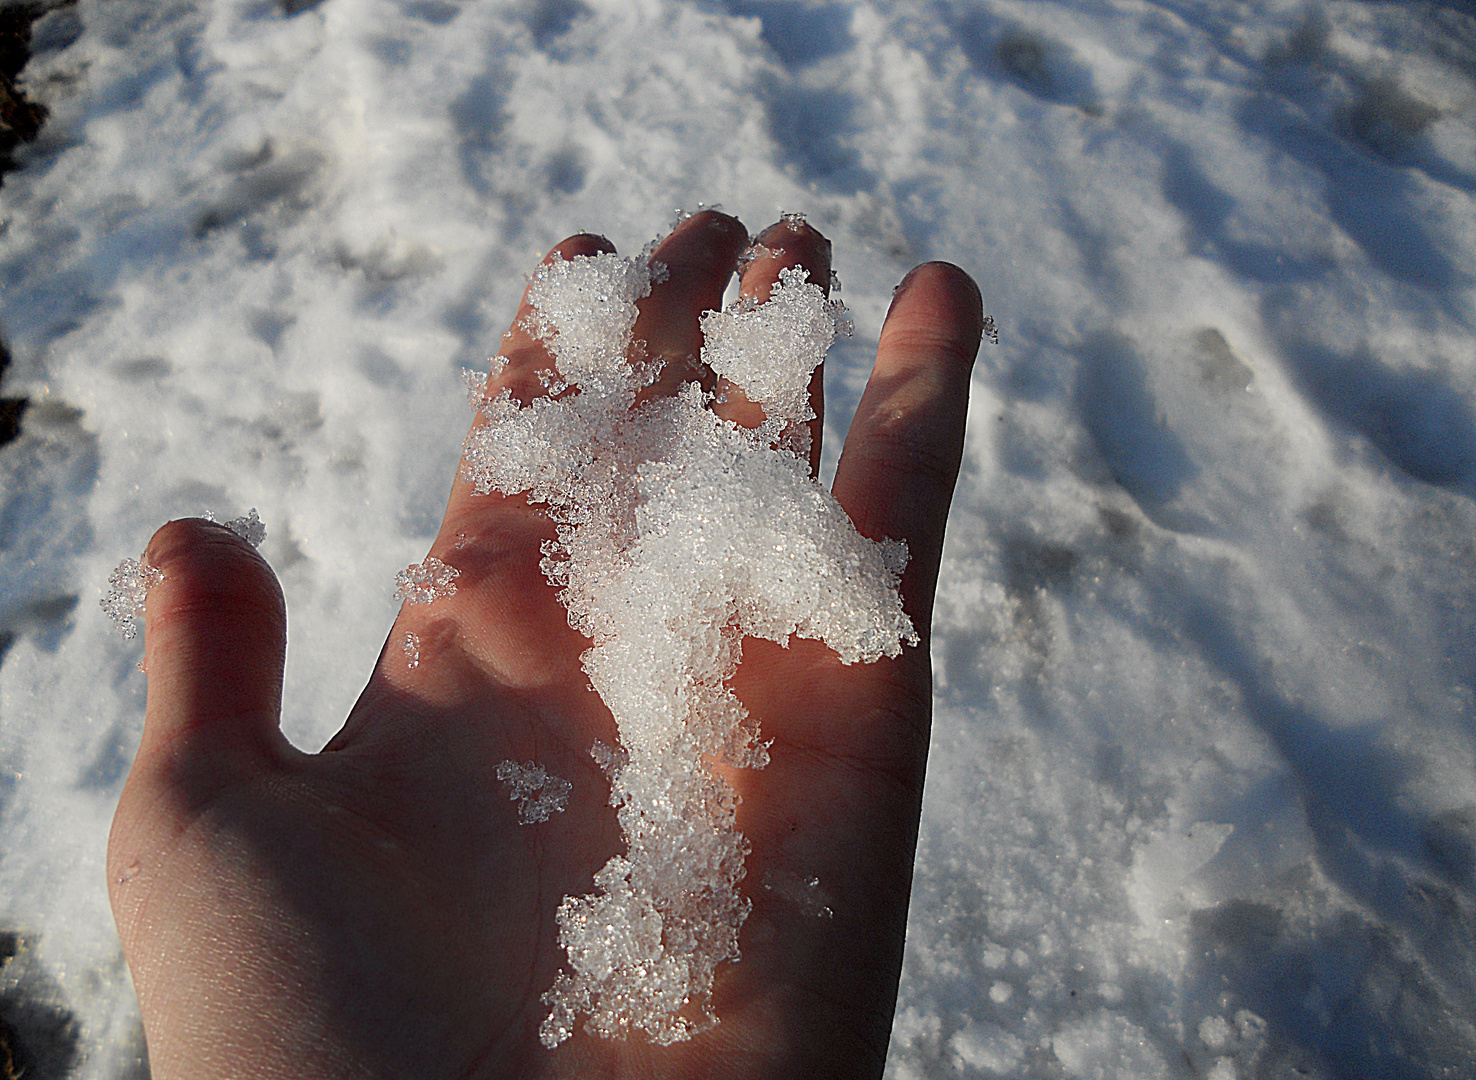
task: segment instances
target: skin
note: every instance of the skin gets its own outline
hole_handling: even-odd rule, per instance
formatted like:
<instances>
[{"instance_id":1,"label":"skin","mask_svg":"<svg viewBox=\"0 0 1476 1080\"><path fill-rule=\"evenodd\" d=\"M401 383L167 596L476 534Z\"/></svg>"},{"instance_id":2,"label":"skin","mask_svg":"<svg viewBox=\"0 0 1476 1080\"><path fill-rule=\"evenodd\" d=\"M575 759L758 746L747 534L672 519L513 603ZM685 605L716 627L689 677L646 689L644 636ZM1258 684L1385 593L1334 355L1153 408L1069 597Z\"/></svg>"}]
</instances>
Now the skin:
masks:
<instances>
[{"instance_id":1,"label":"skin","mask_svg":"<svg viewBox=\"0 0 1476 1080\"><path fill-rule=\"evenodd\" d=\"M587 753L595 738L614 744L613 722L578 665L587 641L574 632L537 564L551 523L524 499L476 495L458 479L431 553L462 571L454 597L403 608L369 683L338 735L317 755L293 749L278 729L287 620L279 583L259 554L225 528L199 520L172 521L153 536L146 555L166 575L147 597L148 708L142 741L113 823L108 860L111 903L137 989L156 1080L371 1078L856 1078L882 1075L897 990L931 719L931 672L927 638L944 528L961 454L971 366L981 338L979 290L959 268L935 262L913 270L898 289L881 335L877 361L847 439L832 490L865 536L905 538L913 554L901 590L923 642L896 659L846 667L822 644L748 641L734 687L772 742L769 767L728 773L742 798L737 824L753 845L744 887L754 906L741 936L742 961L720 967L713 997L720 1025L670 1048L577 1035L550 1052L538 1042L541 1000L565 958L556 941L559 900L591 891L591 875L622 847L605 780ZM709 211L686 220L655 252L671 274L641 305L635 336L668 365L653 394L701 377L699 313L717 305L748 238L737 220ZM829 242L808 226L779 223L760 237L768 252L745 267L742 292L763 299L785 265L829 281ZM521 826L494 769L502 760L535 761L575 784L567 811L538 826ZM551 365L543 347L518 328L527 301L501 346L509 365L487 392L542 393L534 373ZM834 918L823 919L760 885L767 869L819 877ZM580 234L554 249L565 258L612 249L602 238ZM720 409L739 423L756 424L759 410L734 392ZM412 670L398 645L408 631L420 635L421 663Z\"/></svg>"}]
</instances>

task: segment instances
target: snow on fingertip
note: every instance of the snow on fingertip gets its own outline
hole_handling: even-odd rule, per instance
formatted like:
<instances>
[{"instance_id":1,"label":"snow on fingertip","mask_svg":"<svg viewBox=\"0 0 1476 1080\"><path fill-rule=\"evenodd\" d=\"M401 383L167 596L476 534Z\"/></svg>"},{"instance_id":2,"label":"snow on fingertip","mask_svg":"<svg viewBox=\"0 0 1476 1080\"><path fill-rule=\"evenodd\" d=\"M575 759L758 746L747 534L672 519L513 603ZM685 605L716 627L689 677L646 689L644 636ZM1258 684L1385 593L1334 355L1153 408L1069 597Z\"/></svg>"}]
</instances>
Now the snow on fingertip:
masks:
<instances>
[{"instance_id":1,"label":"snow on fingertip","mask_svg":"<svg viewBox=\"0 0 1476 1080\"><path fill-rule=\"evenodd\" d=\"M101 607L118 629L125 640L130 640L137 635L136 616L144 614L147 591L164 580L163 572L149 563L145 555L136 559L126 559L110 574L108 591L100 601Z\"/></svg>"},{"instance_id":2,"label":"snow on fingertip","mask_svg":"<svg viewBox=\"0 0 1476 1080\"><path fill-rule=\"evenodd\" d=\"M224 523L224 527L246 540L254 548L259 548L266 536L266 528L258 516L257 509L253 506L247 514Z\"/></svg>"}]
</instances>

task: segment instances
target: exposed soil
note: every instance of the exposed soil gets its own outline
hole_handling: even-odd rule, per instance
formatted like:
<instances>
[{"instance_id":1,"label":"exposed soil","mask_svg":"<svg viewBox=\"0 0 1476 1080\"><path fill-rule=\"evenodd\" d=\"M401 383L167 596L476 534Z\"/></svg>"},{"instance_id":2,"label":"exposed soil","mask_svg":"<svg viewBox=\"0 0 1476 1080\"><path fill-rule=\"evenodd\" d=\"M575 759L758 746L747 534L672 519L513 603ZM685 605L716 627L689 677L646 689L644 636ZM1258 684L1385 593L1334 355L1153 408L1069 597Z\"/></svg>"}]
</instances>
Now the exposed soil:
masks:
<instances>
[{"instance_id":1,"label":"exposed soil","mask_svg":"<svg viewBox=\"0 0 1476 1080\"><path fill-rule=\"evenodd\" d=\"M0 183L4 173L16 167L12 154L19 144L34 140L48 115L44 105L29 100L15 82L30 56L31 29L35 21L50 10L74 4L76 0L21 0L0 5Z\"/></svg>"},{"instance_id":2,"label":"exposed soil","mask_svg":"<svg viewBox=\"0 0 1476 1080\"><path fill-rule=\"evenodd\" d=\"M76 0L20 0L0 3L0 186L6 173L18 167L12 153L21 144L35 139L47 117L47 110L41 103L30 101L17 83L19 75L29 59L32 27L36 20L51 10L75 4ZM0 447L12 441L20 434L22 417L29 403L25 398L0 397ZM0 380L10 362L9 350L0 341ZM0 1054L0 1068L4 1068L4 1057ZM5 1040L0 1031L0 1044Z\"/></svg>"}]
</instances>

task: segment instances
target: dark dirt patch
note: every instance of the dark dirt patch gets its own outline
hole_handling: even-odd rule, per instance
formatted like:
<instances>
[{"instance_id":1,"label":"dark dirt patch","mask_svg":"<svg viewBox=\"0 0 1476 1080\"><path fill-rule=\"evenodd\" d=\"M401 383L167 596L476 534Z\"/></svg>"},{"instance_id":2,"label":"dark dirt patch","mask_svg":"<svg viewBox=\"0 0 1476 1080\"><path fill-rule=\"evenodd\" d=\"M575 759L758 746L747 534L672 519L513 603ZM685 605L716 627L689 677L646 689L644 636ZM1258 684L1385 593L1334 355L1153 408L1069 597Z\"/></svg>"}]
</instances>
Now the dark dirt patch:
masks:
<instances>
[{"instance_id":1,"label":"dark dirt patch","mask_svg":"<svg viewBox=\"0 0 1476 1080\"><path fill-rule=\"evenodd\" d=\"M0 397L0 447L10 443L20 435L22 417L29 404L28 398ZM4 344L0 342L0 380L10 364L10 355Z\"/></svg>"},{"instance_id":2,"label":"dark dirt patch","mask_svg":"<svg viewBox=\"0 0 1476 1080\"><path fill-rule=\"evenodd\" d=\"M0 6L0 183L4 173L16 167L12 154L18 145L34 140L46 119L47 111L44 105L30 101L15 82L30 56L31 32L34 22L49 11L74 4L76 0L25 0L17 3L6 3Z\"/></svg>"},{"instance_id":3,"label":"dark dirt patch","mask_svg":"<svg viewBox=\"0 0 1476 1080\"><path fill-rule=\"evenodd\" d=\"M21 144L36 139L47 116L46 106L29 100L16 81L30 58L32 26L40 17L53 10L74 5L77 0L12 0L0 3L0 185L6 173L17 167L12 153ZM0 446L10 443L20 434L22 417L29 403L26 398L0 398ZM9 350L0 341L0 380L10 364ZM0 1031L0 1045L5 1036ZM0 1055L0 1069L5 1065Z\"/></svg>"}]
</instances>

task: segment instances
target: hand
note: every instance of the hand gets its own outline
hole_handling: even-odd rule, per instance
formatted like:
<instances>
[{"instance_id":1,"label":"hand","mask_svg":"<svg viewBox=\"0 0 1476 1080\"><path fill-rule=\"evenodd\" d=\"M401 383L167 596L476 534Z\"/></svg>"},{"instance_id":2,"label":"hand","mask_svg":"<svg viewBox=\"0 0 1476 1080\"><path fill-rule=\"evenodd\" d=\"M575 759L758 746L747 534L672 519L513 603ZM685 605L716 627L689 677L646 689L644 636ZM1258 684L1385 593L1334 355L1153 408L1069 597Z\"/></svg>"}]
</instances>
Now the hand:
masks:
<instances>
[{"instance_id":1,"label":"hand","mask_svg":"<svg viewBox=\"0 0 1476 1080\"><path fill-rule=\"evenodd\" d=\"M742 960L720 967L713 997L720 1025L670 1048L577 1035L550 1052L538 1040L543 994L564 962L554 914L563 896L589 893L592 876L622 845L605 778L588 754L594 739L616 744L612 720L579 666L585 647L539 569L540 543L553 535L548 518L521 498L477 495L458 479L431 554L460 570L455 596L403 609L368 685L339 734L318 755L296 751L278 730L286 613L273 571L233 532L201 520L172 521L153 536L146 557L165 574L147 597L148 710L143 738L113 823L108 862L112 907L138 992L155 1080L366 1078L866 1077L883 1072L900 967L932 706L928 630L946 516L961 455L969 377L983 322L978 289L957 267L930 263L910 273L891 304L874 369L839 463L833 491L864 535L906 539L913 557L901 582L905 606L924 640L895 659L846 667L820 643L747 641L734 688L772 743L768 767L729 773L742 798L737 825L753 844L744 887L754 906L741 935ZM699 375L699 313L715 307L748 239L738 221L710 211L689 218L654 253L671 273L642 304L634 336L670 362L656 393ZM807 226L780 223L761 236L769 252L744 268L742 292L764 299L782 267L802 265L818 283L829 281L829 242ZM567 810L538 825L522 826L495 769L503 760L534 761L575 784ZM520 329L527 301L500 351L510 362L488 391L542 392L533 373L550 365L544 348ZM798 868L819 878L831 919L760 884L769 869ZM611 250L605 240L581 234L554 249L565 257ZM420 637L420 663L412 669L399 645L408 631ZM754 420L737 396L721 408L740 423Z\"/></svg>"}]
</instances>

